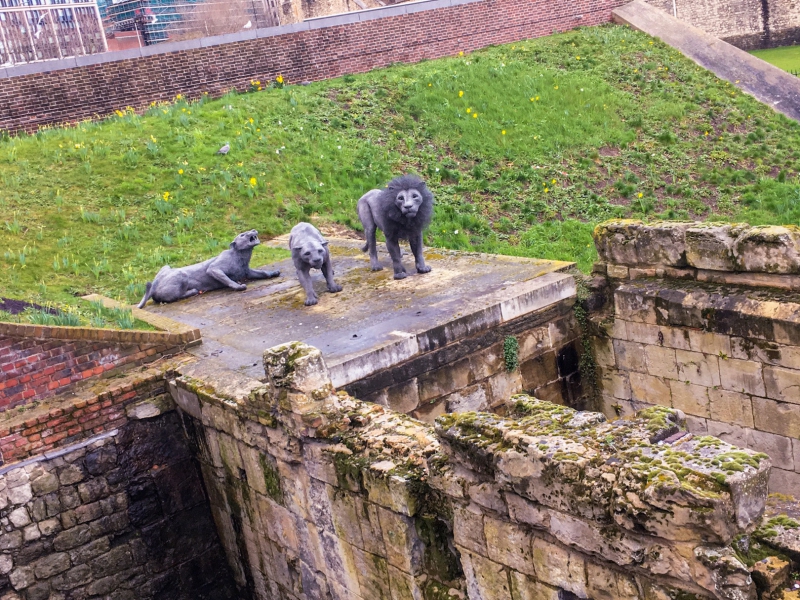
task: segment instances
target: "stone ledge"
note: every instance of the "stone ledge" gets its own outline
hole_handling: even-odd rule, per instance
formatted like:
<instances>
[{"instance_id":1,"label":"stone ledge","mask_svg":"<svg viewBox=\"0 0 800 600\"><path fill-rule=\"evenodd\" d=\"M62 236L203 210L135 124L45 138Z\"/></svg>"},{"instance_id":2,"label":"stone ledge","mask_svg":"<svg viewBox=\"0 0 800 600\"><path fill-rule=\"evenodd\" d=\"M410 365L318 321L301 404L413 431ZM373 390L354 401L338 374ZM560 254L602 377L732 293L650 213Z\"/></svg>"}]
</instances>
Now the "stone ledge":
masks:
<instances>
[{"instance_id":1,"label":"stone ledge","mask_svg":"<svg viewBox=\"0 0 800 600\"><path fill-rule=\"evenodd\" d=\"M161 315L140 309L135 306L126 306L114 300L98 294L91 294L82 298L89 301L98 301L108 308L126 308L130 309L134 317L159 329L160 334L166 333L174 337L168 338L161 336L155 339L166 341L160 343L178 342L189 347L202 343L201 333L199 329Z\"/></svg>"},{"instance_id":2,"label":"stone ledge","mask_svg":"<svg viewBox=\"0 0 800 600\"><path fill-rule=\"evenodd\" d=\"M161 329L163 331L150 331L84 327L52 326L17 323L0 322L0 335L15 337L66 340L79 340L129 344L158 344L170 346L182 345L189 347L202 342L200 329L192 328L176 321L135 308L131 310L134 317ZM115 301L93 293L82 298L91 301L100 301L107 307L119 308L123 306Z\"/></svg>"},{"instance_id":3,"label":"stone ledge","mask_svg":"<svg viewBox=\"0 0 800 600\"><path fill-rule=\"evenodd\" d=\"M638 220L614 220L598 224L593 234L601 262L593 269L613 279L636 279L650 277L689 279L738 285L800 290L800 228L792 226L752 226L745 224L686 222L656 222L648 224Z\"/></svg>"},{"instance_id":4,"label":"stone ledge","mask_svg":"<svg viewBox=\"0 0 800 600\"><path fill-rule=\"evenodd\" d=\"M393 332L398 340L355 357L344 357L339 360L331 360L329 368L334 387L339 388L384 369L395 367L400 363L429 351L445 346L463 338L493 329L529 314L543 310L575 297L575 279L571 276L559 273L548 273L520 285L514 297L502 298L508 294L498 293L485 298L486 307L440 326L419 333Z\"/></svg>"},{"instance_id":5,"label":"stone ledge","mask_svg":"<svg viewBox=\"0 0 800 600\"><path fill-rule=\"evenodd\" d=\"M619 319L652 325L691 328L726 335L763 340L796 346L800 345L800 295L773 293L766 289L757 291L731 286L724 287L696 282L676 282L670 285L657 281L622 282L615 292L615 312Z\"/></svg>"}]
</instances>

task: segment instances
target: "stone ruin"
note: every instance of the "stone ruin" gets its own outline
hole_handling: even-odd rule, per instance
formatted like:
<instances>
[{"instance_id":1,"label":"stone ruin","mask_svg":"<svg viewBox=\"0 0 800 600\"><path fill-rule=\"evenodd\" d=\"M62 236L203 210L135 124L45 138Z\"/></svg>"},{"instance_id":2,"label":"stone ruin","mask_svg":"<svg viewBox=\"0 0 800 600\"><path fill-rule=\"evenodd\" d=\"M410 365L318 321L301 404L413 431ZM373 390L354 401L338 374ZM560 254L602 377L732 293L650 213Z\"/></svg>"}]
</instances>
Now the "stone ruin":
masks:
<instances>
[{"instance_id":1,"label":"stone ruin","mask_svg":"<svg viewBox=\"0 0 800 600\"><path fill-rule=\"evenodd\" d=\"M769 491L793 495L800 491L800 293L800 229L791 227L695 223L644 223L636 221L612 221L598 226L595 237L601 260L594 266L609 301L591 317L595 360L598 367L598 405L606 415L629 414L652 405L671 406L686 412L689 430L696 434L710 434L735 444L770 454L773 464Z\"/></svg>"},{"instance_id":2,"label":"stone ruin","mask_svg":"<svg viewBox=\"0 0 800 600\"><path fill-rule=\"evenodd\" d=\"M644 410L631 419L608 421L601 413L581 412L520 394L509 399L506 416L470 412L440 416L432 426L333 389L319 350L294 342L265 352L266 382L229 374L223 379L186 369L169 384L201 463L213 513L238 585L255 598L515 599L756 598L756 587L738 545L759 527L765 505L770 462L765 454L741 449L709 436L694 436L684 431L682 412L660 406Z\"/></svg>"},{"instance_id":3,"label":"stone ruin","mask_svg":"<svg viewBox=\"0 0 800 600\"><path fill-rule=\"evenodd\" d=\"M7 417L0 431L0 450L9 464L0 466L0 600L176 598L286 600L588 600L791 599L800 557L800 508L789 495L798 491L800 370L800 232L792 228L626 222L604 223L595 233L601 259L591 281L573 281L560 265L540 267L535 277L504 286L492 304L473 314L458 305L454 322L427 321L406 333L387 323L388 346L366 347L328 362L320 350L301 342L285 342L263 352L263 368L254 368L249 345L225 362L204 357L201 345L170 361L96 382ZM506 363L505 341L516 338L518 366ZM385 349L401 343L405 353L391 361ZM364 369L371 355L385 360L378 368ZM246 369L230 368L239 355L250 361Z\"/></svg>"}]
</instances>

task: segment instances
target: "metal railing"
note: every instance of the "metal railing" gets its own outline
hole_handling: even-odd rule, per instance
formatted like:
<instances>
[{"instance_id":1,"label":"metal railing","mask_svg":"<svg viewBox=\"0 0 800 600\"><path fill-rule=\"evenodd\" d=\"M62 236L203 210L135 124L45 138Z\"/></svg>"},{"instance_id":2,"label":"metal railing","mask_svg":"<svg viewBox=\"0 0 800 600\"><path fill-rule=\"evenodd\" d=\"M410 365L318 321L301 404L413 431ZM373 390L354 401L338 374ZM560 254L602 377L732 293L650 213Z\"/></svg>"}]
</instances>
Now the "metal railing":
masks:
<instances>
[{"instance_id":1,"label":"metal railing","mask_svg":"<svg viewBox=\"0 0 800 600\"><path fill-rule=\"evenodd\" d=\"M71 2L52 0L0 0L0 67L97 53L107 51L107 46L96 2L86 0Z\"/></svg>"},{"instance_id":2,"label":"metal railing","mask_svg":"<svg viewBox=\"0 0 800 600\"><path fill-rule=\"evenodd\" d=\"M106 31L139 31L146 46L162 42L217 35L245 30L280 25L277 0L124 0L107 5L105 19Z\"/></svg>"}]
</instances>

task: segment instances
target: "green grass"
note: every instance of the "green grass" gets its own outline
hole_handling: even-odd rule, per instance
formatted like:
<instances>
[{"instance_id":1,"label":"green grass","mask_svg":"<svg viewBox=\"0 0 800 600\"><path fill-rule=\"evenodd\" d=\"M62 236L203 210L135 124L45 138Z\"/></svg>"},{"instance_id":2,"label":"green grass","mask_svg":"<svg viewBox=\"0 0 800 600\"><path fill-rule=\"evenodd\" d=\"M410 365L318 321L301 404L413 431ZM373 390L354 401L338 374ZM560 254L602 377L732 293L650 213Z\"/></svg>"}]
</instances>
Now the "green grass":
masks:
<instances>
[{"instance_id":1,"label":"green grass","mask_svg":"<svg viewBox=\"0 0 800 600\"><path fill-rule=\"evenodd\" d=\"M753 51L751 53L761 59L786 71L793 72L800 72L800 46L787 46L777 48Z\"/></svg>"},{"instance_id":2,"label":"green grass","mask_svg":"<svg viewBox=\"0 0 800 600\"><path fill-rule=\"evenodd\" d=\"M334 222L360 230L354 206L359 196L405 170L425 177L437 200L427 245L577 261L585 271L597 257L590 236L595 223L613 217L745 220L758 224L800 222L800 127L646 35L610 25L490 49L462 56L385 69L304 86L274 86L262 91L188 103L183 99L150 108L143 116L124 111L109 120L0 140L0 295L45 302L73 302L74 296L97 292L134 303L162 264L182 265L215 255L240 231L255 227L266 238L288 231L298 221ZM253 262L260 265L288 256L285 251L257 247ZM226 157L214 153L225 141L233 148Z\"/></svg>"},{"instance_id":3,"label":"green grass","mask_svg":"<svg viewBox=\"0 0 800 600\"><path fill-rule=\"evenodd\" d=\"M13 314L0 310L0 321L7 322L52 326L86 326L102 328L152 330L157 329L145 322L135 318L129 308L107 308L102 303L95 301L86 302L75 299L61 304L59 307L47 306L36 308L30 307L21 313Z\"/></svg>"}]
</instances>

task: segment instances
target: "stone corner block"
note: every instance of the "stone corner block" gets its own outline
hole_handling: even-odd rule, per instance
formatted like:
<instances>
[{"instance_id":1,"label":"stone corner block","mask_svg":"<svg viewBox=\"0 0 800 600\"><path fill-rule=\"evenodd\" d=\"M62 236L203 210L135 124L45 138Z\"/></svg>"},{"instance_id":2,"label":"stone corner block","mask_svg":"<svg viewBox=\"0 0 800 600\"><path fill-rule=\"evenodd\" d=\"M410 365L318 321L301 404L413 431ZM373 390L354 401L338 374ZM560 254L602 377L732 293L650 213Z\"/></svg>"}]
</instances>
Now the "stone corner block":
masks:
<instances>
[{"instance_id":1,"label":"stone corner block","mask_svg":"<svg viewBox=\"0 0 800 600\"><path fill-rule=\"evenodd\" d=\"M321 391L329 392L332 388L329 372L321 353L318 349L301 342L290 342L266 350L263 356L265 373L275 388L284 388L309 394Z\"/></svg>"}]
</instances>

